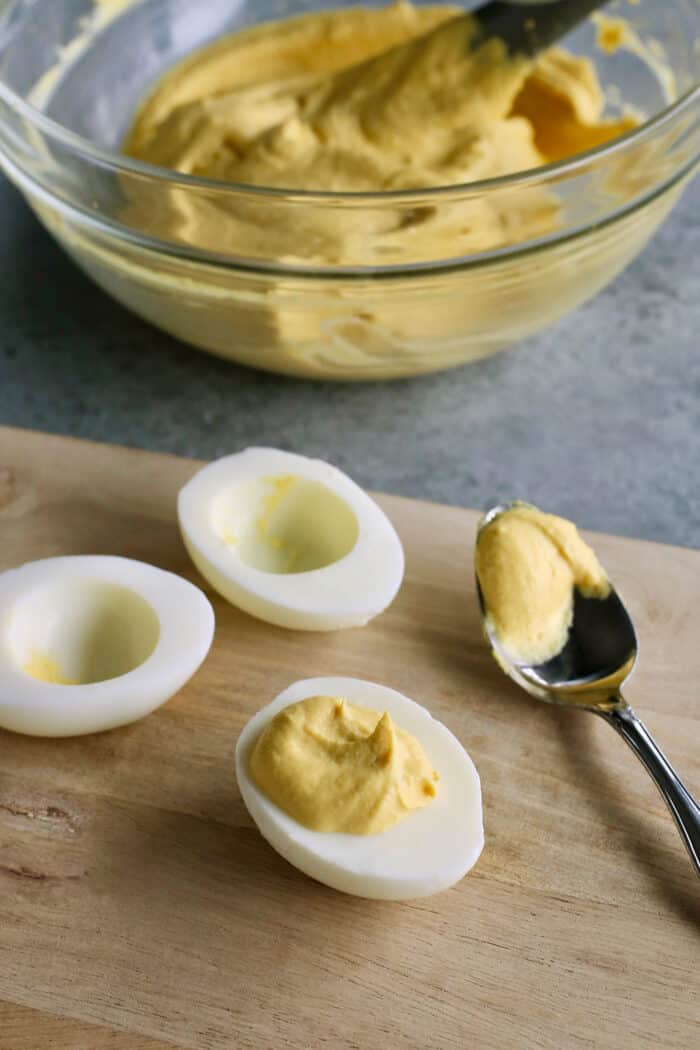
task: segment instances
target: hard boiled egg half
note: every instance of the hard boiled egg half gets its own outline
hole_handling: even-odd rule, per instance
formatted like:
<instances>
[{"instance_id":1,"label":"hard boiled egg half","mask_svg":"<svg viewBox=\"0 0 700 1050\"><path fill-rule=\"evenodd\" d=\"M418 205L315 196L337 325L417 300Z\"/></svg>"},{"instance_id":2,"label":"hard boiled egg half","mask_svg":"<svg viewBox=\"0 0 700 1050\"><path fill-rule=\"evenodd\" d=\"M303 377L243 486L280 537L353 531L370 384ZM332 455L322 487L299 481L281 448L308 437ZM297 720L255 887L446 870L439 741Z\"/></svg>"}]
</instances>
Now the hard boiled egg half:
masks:
<instances>
[{"instance_id":1,"label":"hard boiled egg half","mask_svg":"<svg viewBox=\"0 0 700 1050\"><path fill-rule=\"evenodd\" d=\"M57 557L31 563L0 574L0 727L24 734L59 737L85 734L121 726L149 714L180 690L204 660L213 639L214 615L210 603L198 588L176 575L130 559L105 556Z\"/></svg>"},{"instance_id":2,"label":"hard boiled egg half","mask_svg":"<svg viewBox=\"0 0 700 1050\"><path fill-rule=\"evenodd\" d=\"M404 570L404 556L400 540L384 512L363 490L339 470L326 463L270 448L251 448L212 463L198 472L180 492L178 504L179 521L186 548L200 572L223 597L252 615L282 627L322 631L365 624L389 605L400 587Z\"/></svg>"},{"instance_id":3,"label":"hard boiled egg half","mask_svg":"<svg viewBox=\"0 0 700 1050\"><path fill-rule=\"evenodd\" d=\"M355 678L314 678L295 683L254 716L244 728L237 743L235 759L237 781L247 809L264 838L283 857L312 878L338 890L366 898L397 900L423 897L446 889L460 880L477 861L484 843L480 780L473 761L453 734L424 708L400 693L383 686ZM391 828L373 835L317 832L299 823L273 802L255 784L248 765L257 740L270 721L286 707L317 695L337 697L382 714L387 711L394 723L417 739L439 776L437 793L426 807L412 811Z\"/></svg>"}]
</instances>

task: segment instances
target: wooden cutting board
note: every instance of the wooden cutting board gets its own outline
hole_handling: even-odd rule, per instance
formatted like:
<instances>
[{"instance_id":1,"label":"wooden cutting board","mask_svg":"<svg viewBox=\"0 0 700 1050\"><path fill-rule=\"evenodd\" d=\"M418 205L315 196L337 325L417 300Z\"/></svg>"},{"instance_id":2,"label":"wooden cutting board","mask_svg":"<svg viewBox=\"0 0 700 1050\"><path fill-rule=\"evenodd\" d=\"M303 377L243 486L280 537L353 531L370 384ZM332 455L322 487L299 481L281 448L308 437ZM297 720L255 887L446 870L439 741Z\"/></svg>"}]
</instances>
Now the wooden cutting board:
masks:
<instances>
[{"instance_id":1,"label":"wooden cutting board","mask_svg":"<svg viewBox=\"0 0 700 1050\"><path fill-rule=\"evenodd\" d=\"M638 762L608 727L591 715L556 709L530 700L498 672L481 641L471 568L476 513L382 496L407 550L407 579L395 606L366 628L327 635L294 634L255 621L213 596L218 626L211 657L190 684L158 713L128 728L83 739L48 741L0 733L0 1047L4 1050L162 1050L167 1047L228 1048L551 1048L700 1047L700 889L666 810ZM260 837L241 803L232 770L233 745L245 720L286 685L301 677L335 674L383 681L424 703L466 744L482 775L487 842L480 863L457 888L412 904L369 902L340 895L304 877L275 854ZM62 554L111 553L145 560L200 582L179 539L174 513L176 492L198 466L192 461L0 429L0 570L30 559ZM595 547L629 602L641 638L641 659L627 694L689 782L700 793L700 553L598 535Z\"/></svg>"}]
</instances>

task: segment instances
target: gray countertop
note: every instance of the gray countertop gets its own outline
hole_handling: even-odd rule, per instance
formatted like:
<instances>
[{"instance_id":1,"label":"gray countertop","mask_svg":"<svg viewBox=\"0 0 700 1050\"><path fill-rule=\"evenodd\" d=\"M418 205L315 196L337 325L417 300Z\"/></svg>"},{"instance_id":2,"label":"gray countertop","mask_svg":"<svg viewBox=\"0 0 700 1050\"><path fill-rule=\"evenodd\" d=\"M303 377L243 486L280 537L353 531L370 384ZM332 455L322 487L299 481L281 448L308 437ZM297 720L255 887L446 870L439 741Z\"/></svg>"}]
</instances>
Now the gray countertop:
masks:
<instances>
[{"instance_id":1,"label":"gray countertop","mask_svg":"<svg viewBox=\"0 0 700 1050\"><path fill-rule=\"evenodd\" d=\"M255 443L279 446L333 461L366 487L459 505L481 507L517 495L577 520L582 526L690 546L700 546L700 180L695 181L668 222L642 256L597 298L541 336L493 358L443 374L374 385L341 386L282 378L239 368L189 349L130 315L93 286L48 238L14 190L0 177L0 321L0 423L209 458Z\"/></svg>"}]
</instances>

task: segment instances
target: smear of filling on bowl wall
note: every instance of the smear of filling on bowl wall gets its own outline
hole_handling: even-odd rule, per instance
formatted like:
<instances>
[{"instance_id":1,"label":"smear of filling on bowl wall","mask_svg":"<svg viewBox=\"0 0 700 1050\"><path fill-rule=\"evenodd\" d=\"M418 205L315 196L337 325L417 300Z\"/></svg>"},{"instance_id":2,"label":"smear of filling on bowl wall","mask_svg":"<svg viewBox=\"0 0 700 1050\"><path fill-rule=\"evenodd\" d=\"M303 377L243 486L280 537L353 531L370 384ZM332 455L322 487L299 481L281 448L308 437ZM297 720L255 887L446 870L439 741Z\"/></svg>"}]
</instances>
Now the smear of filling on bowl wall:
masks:
<instances>
[{"instance_id":1,"label":"smear of filling on bowl wall","mask_svg":"<svg viewBox=\"0 0 700 1050\"><path fill-rule=\"evenodd\" d=\"M472 50L474 24L451 21L461 10L451 6L417 8L402 0L385 8L340 9L259 25L221 40L185 60L167 74L138 113L123 148L130 156L188 174L267 187L343 192L423 189L497 177L531 169L591 149L633 128L635 117L604 121L604 95L591 61L555 47L535 60L509 56L500 40L491 40ZM549 194L509 192L498 201L462 200L451 208L419 209L410 217L387 208L359 218L309 213L263 225L237 207L202 201L173 189L168 217L172 232L194 243L211 243L216 228L222 248L289 261L297 255L301 224L319 262L335 264L367 263L368 238L391 236L398 253L444 258L469 253L549 232L558 225L558 204Z\"/></svg>"}]
</instances>

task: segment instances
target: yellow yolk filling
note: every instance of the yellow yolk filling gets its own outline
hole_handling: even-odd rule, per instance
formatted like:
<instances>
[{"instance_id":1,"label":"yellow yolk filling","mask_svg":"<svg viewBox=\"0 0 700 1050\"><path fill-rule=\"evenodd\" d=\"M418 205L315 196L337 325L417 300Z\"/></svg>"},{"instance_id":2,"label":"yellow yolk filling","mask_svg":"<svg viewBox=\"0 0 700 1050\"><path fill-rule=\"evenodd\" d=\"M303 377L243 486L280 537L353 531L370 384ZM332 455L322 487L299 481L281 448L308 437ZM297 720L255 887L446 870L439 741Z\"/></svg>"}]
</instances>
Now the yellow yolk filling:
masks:
<instances>
[{"instance_id":1,"label":"yellow yolk filling","mask_svg":"<svg viewBox=\"0 0 700 1050\"><path fill-rule=\"evenodd\" d=\"M605 598L611 590L608 580L593 551L581 538L574 523L523 504L515 506L497 517L481 531L477 543L476 568L489 624L504 651L512 658L527 664L541 664L559 653L566 643L573 616L574 587L589 597Z\"/></svg>"},{"instance_id":2,"label":"yellow yolk filling","mask_svg":"<svg viewBox=\"0 0 700 1050\"><path fill-rule=\"evenodd\" d=\"M390 716L358 706L338 697L316 696L289 706L275 716L260 735L251 754L249 767L253 781L268 798L304 826L317 831L370 835L387 830L412 811L423 807L435 797L438 777L417 739L394 724Z\"/></svg>"},{"instance_id":3,"label":"yellow yolk filling","mask_svg":"<svg viewBox=\"0 0 700 1050\"><path fill-rule=\"evenodd\" d=\"M635 120L603 121L604 97L592 63L555 47L534 61L508 55L502 42L493 39L473 49L474 23L455 19L460 9L449 6L416 7L401 0L385 7L341 9L253 26L194 54L168 73L138 113L123 148L131 156L188 174L269 187L344 192L420 189L474 181L531 169L594 147L634 127ZM367 240L391 232L401 250L446 257L553 230L558 223L558 206L547 194L506 194L498 201L464 200L449 208L419 209L411 217L387 210L351 221L327 208L320 215L302 208L292 218L275 212L260 222L243 205L172 191L158 221L192 244L218 241L239 251L283 259L298 255L300 236L317 259L331 263L359 262L367 252Z\"/></svg>"}]
</instances>

